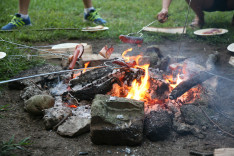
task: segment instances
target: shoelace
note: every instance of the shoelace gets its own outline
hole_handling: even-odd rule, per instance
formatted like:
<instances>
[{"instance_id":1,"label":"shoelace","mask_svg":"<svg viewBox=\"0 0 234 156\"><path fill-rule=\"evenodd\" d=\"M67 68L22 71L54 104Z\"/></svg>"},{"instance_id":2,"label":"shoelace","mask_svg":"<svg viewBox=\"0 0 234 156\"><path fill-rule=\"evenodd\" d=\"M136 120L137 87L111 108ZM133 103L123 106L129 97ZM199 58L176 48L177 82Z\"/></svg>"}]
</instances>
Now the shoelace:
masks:
<instances>
[{"instance_id":1,"label":"shoelace","mask_svg":"<svg viewBox=\"0 0 234 156\"><path fill-rule=\"evenodd\" d=\"M18 27L23 25L26 23L24 23L22 18L14 16L10 23L12 23L12 24L17 26Z\"/></svg>"}]
</instances>

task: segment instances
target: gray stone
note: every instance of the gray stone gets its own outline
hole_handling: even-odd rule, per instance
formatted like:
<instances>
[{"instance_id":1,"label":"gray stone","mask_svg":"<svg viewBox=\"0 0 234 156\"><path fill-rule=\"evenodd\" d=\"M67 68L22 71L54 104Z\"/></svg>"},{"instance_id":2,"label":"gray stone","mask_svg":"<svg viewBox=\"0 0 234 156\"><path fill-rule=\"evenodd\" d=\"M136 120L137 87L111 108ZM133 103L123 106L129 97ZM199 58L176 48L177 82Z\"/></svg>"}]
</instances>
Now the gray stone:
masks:
<instances>
[{"instance_id":1,"label":"gray stone","mask_svg":"<svg viewBox=\"0 0 234 156\"><path fill-rule=\"evenodd\" d=\"M82 118L78 116L72 116L66 120L63 124L58 127L57 132L59 134L63 136L67 136L72 137L80 135L90 131L90 123L91 119L89 118Z\"/></svg>"},{"instance_id":2,"label":"gray stone","mask_svg":"<svg viewBox=\"0 0 234 156\"><path fill-rule=\"evenodd\" d=\"M177 133L182 135L191 134L192 132L192 127L190 125L183 123L179 122L174 119L173 122L173 128Z\"/></svg>"},{"instance_id":3,"label":"gray stone","mask_svg":"<svg viewBox=\"0 0 234 156\"><path fill-rule=\"evenodd\" d=\"M33 84L32 85L25 87L21 92L20 97L25 101L32 97L36 95L46 94L46 91L43 91L41 90Z\"/></svg>"},{"instance_id":4,"label":"gray stone","mask_svg":"<svg viewBox=\"0 0 234 156\"><path fill-rule=\"evenodd\" d=\"M71 116L72 115L72 111L71 108L67 107L63 107L62 106L58 107L55 107L47 109L43 112L45 112L44 118L43 116L43 121L46 129L48 130L51 129L67 116Z\"/></svg>"},{"instance_id":5,"label":"gray stone","mask_svg":"<svg viewBox=\"0 0 234 156\"><path fill-rule=\"evenodd\" d=\"M143 137L143 131L144 109L144 102L131 99L122 98L118 97L112 97L108 95L97 95L93 101L91 108L91 124L90 128L91 132L91 141L95 144L123 145L138 145L142 143Z\"/></svg>"},{"instance_id":6,"label":"gray stone","mask_svg":"<svg viewBox=\"0 0 234 156\"><path fill-rule=\"evenodd\" d=\"M196 137L197 137L201 139L203 139L205 136L197 126L193 125L189 125L185 123L177 121L174 118L173 123L173 128L178 134L183 135L192 134Z\"/></svg>"},{"instance_id":7,"label":"gray stone","mask_svg":"<svg viewBox=\"0 0 234 156\"><path fill-rule=\"evenodd\" d=\"M200 127L207 125L208 121L206 117L200 108L196 106L191 104L185 104L187 105L182 105L180 109L181 111L181 117L182 115L184 122L185 120L185 123L192 125L196 125Z\"/></svg>"},{"instance_id":8,"label":"gray stone","mask_svg":"<svg viewBox=\"0 0 234 156\"><path fill-rule=\"evenodd\" d=\"M25 102L25 107L24 105L25 110L31 114L36 115L43 115L43 110L46 109L53 107L55 102L54 98L48 95L35 95Z\"/></svg>"},{"instance_id":9,"label":"gray stone","mask_svg":"<svg viewBox=\"0 0 234 156\"><path fill-rule=\"evenodd\" d=\"M172 123L171 118L167 111L159 110L161 111L152 111L148 114L146 115L144 123L144 132L146 136L149 140L154 141L163 140L167 138L167 137L170 133L171 127L172 127Z\"/></svg>"}]
</instances>

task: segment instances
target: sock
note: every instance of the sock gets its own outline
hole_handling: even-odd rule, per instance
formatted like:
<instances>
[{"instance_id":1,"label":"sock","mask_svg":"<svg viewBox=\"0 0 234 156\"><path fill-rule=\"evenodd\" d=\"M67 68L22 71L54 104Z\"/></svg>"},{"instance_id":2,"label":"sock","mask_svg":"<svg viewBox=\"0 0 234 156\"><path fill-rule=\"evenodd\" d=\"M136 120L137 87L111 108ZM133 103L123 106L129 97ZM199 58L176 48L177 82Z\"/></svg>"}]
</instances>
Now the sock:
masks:
<instances>
[{"instance_id":1,"label":"sock","mask_svg":"<svg viewBox=\"0 0 234 156\"><path fill-rule=\"evenodd\" d=\"M89 7L91 8L84 8L84 13L86 14L90 12L90 10L94 10L94 7Z\"/></svg>"},{"instance_id":2,"label":"sock","mask_svg":"<svg viewBox=\"0 0 234 156\"><path fill-rule=\"evenodd\" d=\"M28 14L24 15L26 14L20 14L23 19L27 19L28 18Z\"/></svg>"}]
</instances>

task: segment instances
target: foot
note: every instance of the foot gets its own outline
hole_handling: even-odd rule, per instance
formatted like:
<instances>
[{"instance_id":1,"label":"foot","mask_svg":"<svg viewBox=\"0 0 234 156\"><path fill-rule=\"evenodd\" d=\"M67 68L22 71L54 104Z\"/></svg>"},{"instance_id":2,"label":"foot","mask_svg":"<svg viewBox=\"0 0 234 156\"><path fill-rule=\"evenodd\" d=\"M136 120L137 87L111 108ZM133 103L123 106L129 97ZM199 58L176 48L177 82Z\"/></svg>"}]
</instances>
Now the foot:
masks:
<instances>
[{"instance_id":1,"label":"foot","mask_svg":"<svg viewBox=\"0 0 234 156\"><path fill-rule=\"evenodd\" d=\"M204 20L198 19L200 18L195 18L190 25L190 27L195 28L202 28L204 25Z\"/></svg>"},{"instance_id":2,"label":"foot","mask_svg":"<svg viewBox=\"0 0 234 156\"><path fill-rule=\"evenodd\" d=\"M25 19L20 16L22 15L18 14L15 14L10 23L9 23L1 28L1 30L11 30L19 27L31 25L30 19L29 17Z\"/></svg>"},{"instance_id":3,"label":"foot","mask_svg":"<svg viewBox=\"0 0 234 156\"><path fill-rule=\"evenodd\" d=\"M106 23L106 21L100 17L100 16L95 9L93 10L92 10L88 13L84 15L84 18L86 21L90 21L95 23L96 24L101 25L105 25Z\"/></svg>"}]
</instances>

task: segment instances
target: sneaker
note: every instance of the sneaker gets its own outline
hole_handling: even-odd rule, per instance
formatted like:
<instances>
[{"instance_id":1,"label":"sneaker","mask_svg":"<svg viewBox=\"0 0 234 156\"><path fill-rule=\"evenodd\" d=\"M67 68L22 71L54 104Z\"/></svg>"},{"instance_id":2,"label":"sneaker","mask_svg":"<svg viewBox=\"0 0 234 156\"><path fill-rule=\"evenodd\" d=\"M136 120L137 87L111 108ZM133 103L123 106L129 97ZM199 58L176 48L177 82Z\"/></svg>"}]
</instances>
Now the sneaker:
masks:
<instances>
[{"instance_id":1,"label":"sneaker","mask_svg":"<svg viewBox=\"0 0 234 156\"><path fill-rule=\"evenodd\" d=\"M29 16L27 19L22 18L20 14L15 14L12 19L11 22L1 28L1 30L11 30L15 28L17 28L23 26L31 25L31 24Z\"/></svg>"},{"instance_id":2,"label":"sneaker","mask_svg":"<svg viewBox=\"0 0 234 156\"><path fill-rule=\"evenodd\" d=\"M91 10L90 11L90 12L86 14L84 14L84 18L86 21L90 21L95 23L96 24L102 25L106 24L106 21L100 17L100 16L95 9Z\"/></svg>"}]
</instances>

